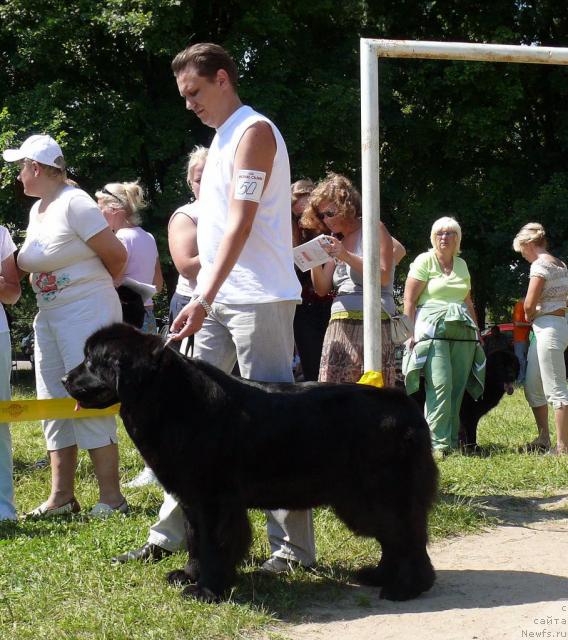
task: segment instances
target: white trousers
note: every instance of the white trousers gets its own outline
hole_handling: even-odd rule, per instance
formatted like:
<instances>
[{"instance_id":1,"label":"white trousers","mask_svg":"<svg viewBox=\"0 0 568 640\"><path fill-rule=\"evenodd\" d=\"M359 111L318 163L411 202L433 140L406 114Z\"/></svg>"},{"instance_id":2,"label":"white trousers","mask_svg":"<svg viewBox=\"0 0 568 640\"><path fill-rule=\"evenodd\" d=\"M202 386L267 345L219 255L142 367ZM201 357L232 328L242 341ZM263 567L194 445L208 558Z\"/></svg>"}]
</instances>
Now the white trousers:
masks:
<instances>
[{"instance_id":1,"label":"white trousers","mask_svg":"<svg viewBox=\"0 0 568 640\"><path fill-rule=\"evenodd\" d=\"M83 348L87 339L92 333L106 325L122 321L122 311L119 299L114 288L94 292L86 298L51 309L41 309L34 320L35 342L36 379L37 395L39 399L69 397L60 379L84 360ZM95 449L117 442L115 417L111 417L43 421L47 447L49 451L61 449L75 445L83 449Z\"/></svg>"},{"instance_id":2,"label":"white trousers","mask_svg":"<svg viewBox=\"0 0 568 640\"><path fill-rule=\"evenodd\" d=\"M12 445L10 430L8 423L0 423L0 520L13 520L17 519L14 501L13 470ZM10 335L8 331L0 333L0 400L10 400L10 379L12 360Z\"/></svg>"},{"instance_id":3,"label":"white trousers","mask_svg":"<svg viewBox=\"0 0 568 640\"><path fill-rule=\"evenodd\" d=\"M533 330L536 338L530 345L529 349L525 383L525 394L528 404L532 407L539 407L550 403L555 409L568 405L568 389L566 379L566 370L564 358L564 352L568 345L568 324L564 316L545 315L536 318L533 323Z\"/></svg>"},{"instance_id":4,"label":"white trousers","mask_svg":"<svg viewBox=\"0 0 568 640\"><path fill-rule=\"evenodd\" d=\"M218 367L226 372L230 372L238 360L241 375L248 379L271 382L293 382L292 362L293 352L293 321L296 303L291 300L253 305L227 305L214 302L212 315L206 317L202 329L196 334L194 355ZM300 562L305 565L312 565L315 559L315 549L312 514L311 510L301 511L280 510L267 512L267 528L272 555ZM176 541L184 537L183 520L179 518L181 509L172 507L170 500L171 496L167 496L160 511L160 520L151 527L149 541L171 550Z\"/></svg>"}]
</instances>

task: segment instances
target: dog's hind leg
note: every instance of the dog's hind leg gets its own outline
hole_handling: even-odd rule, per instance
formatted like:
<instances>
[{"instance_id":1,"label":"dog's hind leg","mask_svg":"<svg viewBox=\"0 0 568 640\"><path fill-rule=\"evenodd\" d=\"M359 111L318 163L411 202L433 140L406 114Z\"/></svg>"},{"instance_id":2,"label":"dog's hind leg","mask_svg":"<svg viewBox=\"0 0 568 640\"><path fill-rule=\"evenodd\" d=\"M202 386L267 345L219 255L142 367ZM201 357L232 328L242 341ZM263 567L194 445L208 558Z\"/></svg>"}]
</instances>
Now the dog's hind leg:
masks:
<instances>
[{"instance_id":1,"label":"dog's hind leg","mask_svg":"<svg viewBox=\"0 0 568 640\"><path fill-rule=\"evenodd\" d=\"M408 505L408 511L401 510L397 513L392 513L391 527L381 527L381 531L377 537L382 547L382 558L376 569L382 588L380 597L392 600L405 600L415 598L421 593L430 589L435 580L435 573L426 549L427 539L427 509L414 505Z\"/></svg>"},{"instance_id":2,"label":"dog's hind leg","mask_svg":"<svg viewBox=\"0 0 568 640\"><path fill-rule=\"evenodd\" d=\"M420 593L429 589L434 581L435 575L426 550L427 536L427 509L414 504L394 507L377 504L369 507L367 503L368 508L363 517L358 514L357 519L340 517L358 534L376 538L381 545L382 551L380 562L376 565L362 568L355 573L356 579L363 584L382 587L381 597L393 600L405 600L417 597Z\"/></svg>"},{"instance_id":3,"label":"dog's hind leg","mask_svg":"<svg viewBox=\"0 0 568 640\"><path fill-rule=\"evenodd\" d=\"M198 528L199 532L198 548L199 568L199 577L197 583L187 586L183 591L183 595L211 602L220 600L224 593L231 587L235 580L237 566L244 558L250 545L252 538L250 526L246 509L232 501L226 501L213 505L209 504L200 515Z\"/></svg>"}]
</instances>

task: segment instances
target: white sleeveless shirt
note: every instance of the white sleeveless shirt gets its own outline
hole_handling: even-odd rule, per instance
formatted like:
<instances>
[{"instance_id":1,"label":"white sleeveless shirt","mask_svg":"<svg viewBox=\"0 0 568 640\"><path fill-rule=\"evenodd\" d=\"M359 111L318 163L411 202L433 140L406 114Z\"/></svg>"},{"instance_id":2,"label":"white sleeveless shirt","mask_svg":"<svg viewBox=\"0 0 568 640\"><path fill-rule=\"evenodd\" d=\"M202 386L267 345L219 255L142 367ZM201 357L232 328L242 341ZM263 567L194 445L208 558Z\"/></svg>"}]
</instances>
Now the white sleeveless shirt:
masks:
<instances>
[{"instance_id":1,"label":"white sleeveless shirt","mask_svg":"<svg viewBox=\"0 0 568 640\"><path fill-rule=\"evenodd\" d=\"M197 279L196 294L201 293L201 288L208 282L215 257L227 225L230 199L233 188L233 169L236 150L245 131L257 122L267 122L272 128L277 147L271 175L260 201L251 232L235 265L218 292L215 301L227 304L253 304L287 300L300 300L300 286L294 270L292 248L292 233L290 221L290 171L287 149L281 134L272 122L249 107L244 105L236 111L219 127L210 147L201 182L199 204L201 210L207 213L198 221L197 236L201 266Z\"/></svg>"},{"instance_id":2,"label":"white sleeveless shirt","mask_svg":"<svg viewBox=\"0 0 568 640\"><path fill-rule=\"evenodd\" d=\"M172 220L177 215L186 215L197 227L199 211L197 201L196 201L180 206L172 215L168 223L168 230ZM180 274L179 273L176 289L176 293L185 297L191 298L195 288L196 282L195 278L189 279Z\"/></svg>"}]
</instances>

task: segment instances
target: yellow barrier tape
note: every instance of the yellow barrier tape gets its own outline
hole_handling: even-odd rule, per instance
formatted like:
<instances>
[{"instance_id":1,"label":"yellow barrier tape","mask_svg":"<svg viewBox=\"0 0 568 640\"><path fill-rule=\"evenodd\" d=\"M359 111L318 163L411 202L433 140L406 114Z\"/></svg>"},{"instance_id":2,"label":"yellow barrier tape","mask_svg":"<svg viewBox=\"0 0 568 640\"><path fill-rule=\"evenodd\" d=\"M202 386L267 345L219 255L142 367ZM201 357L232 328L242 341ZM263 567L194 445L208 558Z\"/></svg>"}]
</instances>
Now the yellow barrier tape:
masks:
<instances>
[{"instance_id":1,"label":"yellow barrier tape","mask_svg":"<svg viewBox=\"0 0 568 640\"><path fill-rule=\"evenodd\" d=\"M366 371L357 383L358 384L364 384L380 388L384 387L383 375L381 371Z\"/></svg>"},{"instance_id":2,"label":"yellow barrier tape","mask_svg":"<svg viewBox=\"0 0 568 640\"><path fill-rule=\"evenodd\" d=\"M114 415L118 413L120 408L120 404L116 404L104 409L80 409L75 412L76 401L71 398L59 398L55 399L43 399L4 401L0 401L0 423L7 422L13 422L32 421L46 419L76 419L92 417L100 417Z\"/></svg>"}]
</instances>

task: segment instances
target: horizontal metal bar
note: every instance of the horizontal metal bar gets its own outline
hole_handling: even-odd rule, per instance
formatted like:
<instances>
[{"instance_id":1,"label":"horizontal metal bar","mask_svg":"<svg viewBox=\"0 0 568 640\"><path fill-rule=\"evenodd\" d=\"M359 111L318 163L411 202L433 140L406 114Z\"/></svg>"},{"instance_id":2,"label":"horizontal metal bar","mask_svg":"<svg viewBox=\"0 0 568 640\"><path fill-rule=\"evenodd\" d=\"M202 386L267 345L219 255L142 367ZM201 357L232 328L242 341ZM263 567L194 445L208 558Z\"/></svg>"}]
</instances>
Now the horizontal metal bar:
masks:
<instances>
[{"instance_id":1,"label":"horizontal metal bar","mask_svg":"<svg viewBox=\"0 0 568 640\"><path fill-rule=\"evenodd\" d=\"M568 48L531 46L444 42L401 40L373 39L363 39L367 44L374 49L378 57L397 58L438 59L470 61L477 61L521 63L568 65Z\"/></svg>"}]
</instances>

